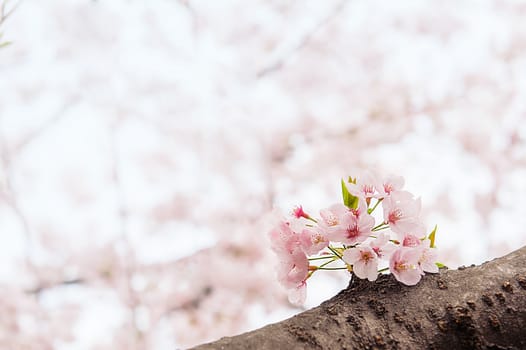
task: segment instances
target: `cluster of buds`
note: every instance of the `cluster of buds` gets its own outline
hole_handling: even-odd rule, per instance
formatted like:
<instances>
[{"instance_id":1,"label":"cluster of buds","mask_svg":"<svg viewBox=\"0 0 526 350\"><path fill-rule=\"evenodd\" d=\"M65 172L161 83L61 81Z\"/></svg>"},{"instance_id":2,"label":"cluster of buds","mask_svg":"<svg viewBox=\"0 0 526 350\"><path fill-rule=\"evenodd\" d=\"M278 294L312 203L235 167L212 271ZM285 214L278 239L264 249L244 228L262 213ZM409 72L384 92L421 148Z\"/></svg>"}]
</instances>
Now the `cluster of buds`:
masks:
<instances>
[{"instance_id":1,"label":"cluster of buds","mask_svg":"<svg viewBox=\"0 0 526 350\"><path fill-rule=\"evenodd\" d=\"M441 265L436 261L437 255L435 245L436 226L429 235L420 217L421 201L408 191L403 190L404 178L397 176L382 178L367 172L361 179L351 178L341 181L343 202L335 204L320 211L319 218L314 218L300 206L295 208L289 216L281 219L269 233L272 248L278 257L278 281L289 290L289 301L297 306L304 303L306 295L306 282L316 271L329 270L348 270L360 279L376 280L380 273L390 271L398 281L406 285L414 285L418 283L425 272L436 273Z\"/></svg>"}]
</instances>

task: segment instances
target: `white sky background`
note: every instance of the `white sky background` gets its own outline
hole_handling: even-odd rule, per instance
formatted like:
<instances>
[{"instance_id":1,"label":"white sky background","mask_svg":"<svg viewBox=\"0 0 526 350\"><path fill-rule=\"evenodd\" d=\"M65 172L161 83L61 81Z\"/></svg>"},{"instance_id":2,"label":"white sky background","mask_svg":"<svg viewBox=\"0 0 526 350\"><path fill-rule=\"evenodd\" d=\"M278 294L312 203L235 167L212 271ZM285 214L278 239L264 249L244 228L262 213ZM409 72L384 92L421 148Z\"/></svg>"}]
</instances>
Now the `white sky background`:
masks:
<instances>
[{"instance_id":1,"label":"white sky background","mask_svg":"<svg viewBox=\"0 0 526 350\"><path fill-rule=\"evenodd\" d=\"M49 341L54 348L126 348L187 346L253 328L299 311L286 305L281 289L273 286L272 255L267 254L264 215L274 206L288 209L300 203L312 213L339 200L339 178L368 167L405 176L407 189L421 197L429 230L438 223L438 242L444 263L452 267L485 261L525 244L526 217L519 199L526 198L526 4L518 1L445 1L438 3L415 1L225 1L25 0L0 29L12 44L0 50L0 129L2 152L0 215L0 283L14 289L15 294L58 278L88 278L90 267L106 263L113 272L115 258L105 248L122 258L128 248L134 255L133 285L137 285L134 329L148 335L146 340L136 340L122 324L129 315L118 282L54 288L37 301L37 307L51 314L67 305L87 305L73 323L46 317L50 324L72 328L72 340ZM177 306L179 294L154 302L141 291L152 265L163 278L153 284L183 291L196 285L216 286L213 293L202 302L216 318L204 319L205 310L177 311L153 325L155 305ZM309 286L308 307L316 305L346 285L345 277L317 276ZM241 268L225 259L221 249L232 242L246 249L260 265ZM21 344L22 340L0 334L0 344ZM236 276L239 280L219 282L209 271L213 265L216 276ZM37 270L29 273L22 262L29 260ZM241 293L250 307L235 302ZM200 261L195 275L192 259ZM241 312L248 322L233 317Z\"/></svg>"}]
</instances>

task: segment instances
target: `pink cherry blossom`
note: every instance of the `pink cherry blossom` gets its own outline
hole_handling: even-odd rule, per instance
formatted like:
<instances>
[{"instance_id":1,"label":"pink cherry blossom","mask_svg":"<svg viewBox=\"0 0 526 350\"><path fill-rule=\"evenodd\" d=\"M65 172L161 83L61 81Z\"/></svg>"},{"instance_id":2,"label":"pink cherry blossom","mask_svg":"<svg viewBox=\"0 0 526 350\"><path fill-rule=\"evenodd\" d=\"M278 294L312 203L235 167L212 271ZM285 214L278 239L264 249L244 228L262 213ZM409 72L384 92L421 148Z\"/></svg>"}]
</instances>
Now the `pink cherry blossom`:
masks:
<instances>
[{"instance_id":1,"label":"pink cherry blossom","mask_svg":"<svg viewBox=\"0 0 526 350\"><path fill-rule=\"evenodd\" d=\"M271 247L278 256L278 265L277 270L278 280L286 289L296 289L302 286L305 282L307 278L309 270L309 264L307 256L302 248L301 235L295 233L291 228L288 222L282 221L279 225L269 232L269 236L271 240ZM300 300L296 298L295 300Z\"/></svg>"},{"instance_id":2,"label":"pink cherry blossom","mask_svg":"<svg viewBox=\"0 0 526 350\"><path fill-rule=\"evenodd\" d=\"M404 238L402 241L402 246L407 247L416 247L421 245L422 243L421 239L414 235L410 234L406 234L405 236L404 234Z\"/></svg>"},{"instance_id":3,"label":"pink cherry blossom","mask_svg":"<svg viewBox=\"0 0 526 350\"><path fill-rule=\"evenodd\" d=\"M356 179L356 183L347 183L346 185L349 192L353 195L360 198L369 199L375 196L377 189L376 187L378 183L377 176L370 172L365 172L362 176Z\"/></svg>"},{"instance_id":4,"label":"pink cherry blossom","mask_svg":"<svg viewBox=\"0 0 526 350\"><path fill-rule=\"evenodd\" d=\"M369 244L380 260L381 259L388 259L396 247L390 242L390 238L388 234L382 232L373 240Z\"/></svg>"},{"instance_id":5,"label":"pink cherry blossom","mask_svg":"<svg viewBox=\"0 0 526 350\"><path fill-rule=\"evenodd\" d=\"M289 223L285 221L281 221L280 223L269 232L269 236L271 243L271 248L278 256L281 260L287 259L287 255L289 255L300 245L299 238L292 230Z\"/></svg>"},{"instance_id":6,"label":"pink cherry blossom","mask_svg":"<svg viewBox=\"0 0 526 350\"><path fill-rule=\"evenodd\" d=\"M288 299L290 303L296 306L300 306L304 304L306 297L306 282L301 283L301 284L294 288L292 288L288 290Z\"/></svg>"},{"instance_id":7,"label":"pink cherry blossom","mask_svg":"<svg viewBox=\"0 0 526 350\"><path fill-rule=\"evenodd\" d=\"M427 240L423 242L418 262L421 269L426 272L433 273L438 273L440 268L436 265L437 259L438 254L437 253L436 248L430 248Z\"/></svg>"},{"instance_id":8,"label":"pink cherry blossom","mask_svg":"<svg viewBox=\"0 0 526 350\"><path fill-rule=\"evenodd\" d=\"M364 279L366 278L370 281L376 280L378 276L378 258L376 253L371 247L367 246L360 246L355 248L351 248L344 251L342 258L348 264L353 266L353 271L357 277Z\"/></svg>"},{"instance_id":9,"label":"pink cherry blossom","mask_svg":"<svg viewBox=\"0 0 526 350\"><path fill-rule=\"evenodd\" d=\"M340 224L340 218L350 210L343 204L339 203L334 204L328 208L320 210L320 216L322 217L322 221L318 224L321 226L332 227L336 226Z\"/></svg>"},{"instance_id":10,"label":"pink cherry blossom","mask_svg":"<svg viewBox=\"0 0 526 350\"><path fill-rule=\"evenodd\" d=\"M318 253L329 245L329 241L323 234L319 228L314 229L304 229L300 234L299 239L301 247L307 255L313 255Z\"/></svg>"},{"instance_id":11,"label":"pink cherry blossom","mask_svg":"<svg viewBox=\"0 0 526 350\"><path fill-rule=\"evenodd\" d=\"M353 244L360 243L366 240L372 233L371 229L374 227L374 218L370 215L366 213L361 213L358 217L354 211L349 211L339 219L339 225L329 228L326 234L327 238L332 241L339 242L346 244Z\"/></svg>"},{"instance_id":12,"label":"pink cherry blossom","mask_svg":"<svg viewBox=\"0 0 526 350\"><path fill-rule=\"evenodd\" d=\"M368 214L367 209L368 207L367 203L364 199L360 197L358 203L358 205L356 209L348 209L357 217L359 217L363 214Z\"/></svg>"},{"instance_id":13,"label":"pink cherry blossom","mask_svg":"<svg viewBox=\"0 0 526 350\"><path fill-rule=\"evenodd\" d=\"M342 204L336 204L320 212L322 219L318 224L318 226L326 238L332 241L348 244L353 244L362 242L368 238L374 225L374 218L367 213L367 205L363 199L359 201L358 209L350 209Z\"/></svg>"},{"instance_id":14,"label":"pink cherry blossom","mask_svg":"<svg viewBox=\"0 0 526 350\"><path fill-rule=\"evenodd\" d=\"M419 248L399 247L391 256L389 266L391 272L397 280L406 285L412 286L417 284L420 280L423 273L419 265L419 260L421 256L421 252Z\"/></svg>"},{"instance_id":15,"label":"pink cherry blossom","mask_svg":"<svg viewBox=\"0 0 526 350\"><path fill-rule=\"evenodd\" d=\"M422 242L426 237L426 232L425 227L423 223L419 221L415 221L411 231L405 231L396 233L398 239L402 246L412 247L421 246Z\"/></svg>"},{"instance_id":16,"label":"pink cherry blossom","mask_svg":"<svg viewBox=\"0 0 526 350\"><path fill-rule=\"evenodd\" d=\"M295 207L292 212L292 215L296 218L304 218L309 219L310 217L303 209L302 205Z\"/></svg>"},{"instance_id":17,"label":"pink cherry blossom","mask_svg":"<svg viewBox=\"0 0 526 350\"><path fill-rule=\"evenodd\" d=\"M313 223L309 220L304 218L304 217L297 218L293 216L294 217L289 217L286 221L288 224L290 228L295 234L299 234L300 233L305 229L311 227Z\"/></svg>"},{"instance_id":18,"label":"pink cherry blossom","mask_svg":"<svg viewBox=\"0 0 526 350\"><path fill-rule=\"evenodd\" d=\"M412 193L405 191L393 191L391 195L385 198L382 203L384 212L384 219L385 221L395 233L402 234L422 229L423 225L419 218L421 206L421 202L420 199L414 199Z\"/></svg>"},{"instance_id":19,"label":"pink cherry blossom","mask_svg":"<svg viewBox=\"0 0 526 350\"><path fill-rule=\"evenodd\" d=\"M329 208L322 209L320 212L321 219L318 223L318 227L327 237L334 231L340 230L342 226L342 218L350 212L349 208L344 205L340 203L331 205Z\"/></svg>"},{"instance_id":20,"label":"pink cherry blossom","mask_svg":"<svg viewBox=\"0 0 526 350\"><path fill-rule=\"evenodd\" d=\"M286 259L280 261L278 267L278 280L282 285L288 289L295 288L302 284L306 280L308 273L309 262L307 257L301 249L295 249L292 253L288 255Z\"/></svg>"},{"instance_id":21,"label":"pink cherry blossom","mask_svg":"<svg viewBox=\"0 0 526 350\"><path fill-rule=\"evenodd\" d=\"M378 193L378 198L383 198L390 195L393 191L400 191L403 187L405 182L403 177L399 176L390 175L382 179L376 186Z\"/></svg>"}]
</instances>

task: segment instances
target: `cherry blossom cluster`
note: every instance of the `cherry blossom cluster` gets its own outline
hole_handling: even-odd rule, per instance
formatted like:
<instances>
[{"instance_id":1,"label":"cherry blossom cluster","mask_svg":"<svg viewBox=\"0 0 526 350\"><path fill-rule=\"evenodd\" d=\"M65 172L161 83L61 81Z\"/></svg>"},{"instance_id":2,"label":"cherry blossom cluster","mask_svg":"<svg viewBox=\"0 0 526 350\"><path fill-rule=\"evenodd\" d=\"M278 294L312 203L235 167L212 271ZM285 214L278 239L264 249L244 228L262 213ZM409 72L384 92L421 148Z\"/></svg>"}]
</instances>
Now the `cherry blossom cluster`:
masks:
<instances>
[{"instance_id":1,"label":"cherry blossom cluster","mask_svg":"<svg viewBox=\"0 0 526 350\"><path fill-rule=\"evenodd\" d=\"M425 272L436 273L441 265L436 261L437 255L434 241L437 226L428 235L425 226L420 218L421 200L403 189L404 179L399 176L390 176L382 178L368 171L362 178L350 178L341 181L343 202L335 204L320 211L319 218L314 218L300 206L295 208L288 217L282 217L270 232L271 247L278 257L278 281L289 290L289 302L299 305L305 301L306 293L306 281L318 270L348 270L360 279L376 280L380 272L390 271L398 281L406 285L414 285L418 283Z\"/></svg>"}]
</instances>

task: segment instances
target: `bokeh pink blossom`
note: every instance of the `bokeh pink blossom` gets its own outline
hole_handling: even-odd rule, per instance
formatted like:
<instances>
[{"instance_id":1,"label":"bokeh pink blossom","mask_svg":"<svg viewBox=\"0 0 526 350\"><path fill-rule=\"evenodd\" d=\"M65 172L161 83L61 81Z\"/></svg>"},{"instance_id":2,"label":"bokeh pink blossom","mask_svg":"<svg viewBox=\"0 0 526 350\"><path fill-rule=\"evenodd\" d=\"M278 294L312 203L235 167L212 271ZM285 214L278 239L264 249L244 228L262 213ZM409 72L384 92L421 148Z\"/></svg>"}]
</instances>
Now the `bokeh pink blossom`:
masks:
<instances>
[{"instance_id":1,"label":"bokeh pink blossom","mask_svg":"<svg viewBox=\"0 0 526 350\"><path fill-rule=\"evenodd\" d=\"M437 243L441 253L440 261L451 267L490 260L526 243L526 216L521 202L526 196L526 5L522 1L500 0L423 2L419 1L299 1L107 0L45 1L27 0L0 26L1 40L12 42L0 50L0 349L169 349L188 346L245 331L299 312L288 303L285 291L277 283L267 233L272 225L269 214L276 206L288 212L299 203L310 212L339 200L339 178L369 169L405 176L405 188L421 197L424 222L438 224ZM330 273L311 282L306 306L314 306L346 285L346 277Z\"/></svg>"}]
</instances>

